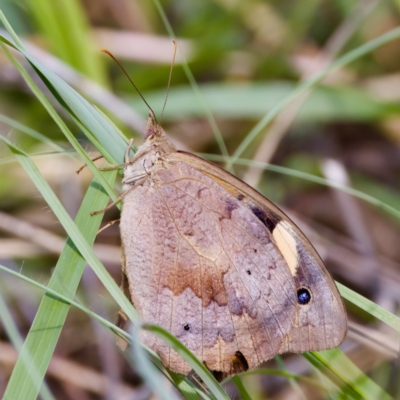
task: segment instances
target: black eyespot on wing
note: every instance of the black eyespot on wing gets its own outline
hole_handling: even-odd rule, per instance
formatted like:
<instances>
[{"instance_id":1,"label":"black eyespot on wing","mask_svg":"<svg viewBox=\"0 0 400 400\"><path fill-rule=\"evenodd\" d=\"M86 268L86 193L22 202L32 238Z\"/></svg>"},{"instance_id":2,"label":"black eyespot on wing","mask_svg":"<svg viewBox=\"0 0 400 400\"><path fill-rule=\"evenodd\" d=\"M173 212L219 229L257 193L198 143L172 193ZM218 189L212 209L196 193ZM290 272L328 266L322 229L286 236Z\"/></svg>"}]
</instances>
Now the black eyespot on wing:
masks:
<instances>
[{"instance_id":1,"label":"black eyespot on wing","mask_svg":"<svg viewBox=\"0 0 400 400\"><path fill-rule=\"evenodd\" d=\"M237 196L237 198L239 201L243 200L245 196L241 193L240 192Z\"/></svg>"},{"instance_id":2,"label":"black eyespot on wing","mask_svg":"<svg viewBox=\"0 0 400 400\"><path fill-rule=\"evenodd\" d=\"M248 270L246 271L248 275L251 275L251 272L252 271Z\"/></svg>"},{"instance_id":3,"label":"black eyespot on wing","mask_svg":"<svg viewBox=\"0 0 400 400\"><path fill-rule=\"evenodd\" d=\"M190 329L190 325L189 324L185 324L184 326L184 330L187 331L191 330Z\"/></svg>"},{"instance_id":4,"label":"black eyespot on wing","mask_svg":"<svg viewBox=\"0 0 400 400\"><path fill-rule=\"evenodd\" d=\"M257 249L253 249L255 254L256 252L257 254Z\"/></svg>"},{"instance_id":5,"label":"black eyespot on wing","mask_svg":"<svg viewBox=\"0 0 400 400\"><path fill-rule=\"evenodd\" d=\"M272 212L267 214L266 212L257 206L252 204L251 209L251 210L256 217L266 226L268 230L272 233L278 223L280 222L280 218Z\"/></svg>"},{"instance_id":6,"label":"black eyespot on wing","mask_svg":"<svg viewBox=\"0 0 400 400\"><path fill-rule=\"evenodd\" d=\"M211 373L217 381L218 382L222 382L223 378L224 380L224 375L222 371L210 370Z\"/></svg>"},{"instance_id":7,"label":"black eyespot on wing","mask_svg":"<svg viewBox=\"0 0 400 400\"><path fill-rule=\"evenodd\" d=\"M301 287L297 290L297 294L298 302L300 305L304 305L309 304L312 298L311 291L306 287Z\"/></svg>"},{"instance_id":8,"label":"black eyespot on wing","mask_svg":"<svg viewBox=\"0 0 400 400\"><path fill-rule=\"evenodd\" d=\"M232 369L235 374L247 371L249 368L248 363L246 359L243 354L239 351L236 351L236 352L232 359Z\"/></svg>"}]
</instances>

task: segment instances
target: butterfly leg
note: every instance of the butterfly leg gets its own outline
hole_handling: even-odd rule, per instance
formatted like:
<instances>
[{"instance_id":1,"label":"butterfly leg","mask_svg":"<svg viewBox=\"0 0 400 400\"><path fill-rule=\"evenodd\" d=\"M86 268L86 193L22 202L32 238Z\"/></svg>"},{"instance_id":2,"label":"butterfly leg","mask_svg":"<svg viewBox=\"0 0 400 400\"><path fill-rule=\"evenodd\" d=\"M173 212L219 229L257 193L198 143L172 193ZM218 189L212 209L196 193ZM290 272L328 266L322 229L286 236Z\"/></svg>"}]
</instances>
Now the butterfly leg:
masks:
<instances>
[{"instance_id":1,"label":"butterfly leg","mask_svg":"<svg viewBox=\"0 0 400 400\"><path fill-rule=\"evenodd\" d=\"M113 220L111 221L103 227L102 228L98 230L97 234L98 234L106 229L111 226L120 221L120 219L116 219L118 220Z\"/></svg>"},{"instance_id":2,"label":"butterfly leg","mask_svg":"<svg viewBox=\"0 0 400 400\"><path fill-rule=\"evenodd\" d=\"M91 216L97 215L103 213L111 208L115 205L120 201L122 200L122 198L126 196L129 192L133 190L138 186L142 184L147 178L148 176L146 175L145 177L135 182L135 185L130 188L124 192L114 201L108 205L103 209L97 211L91 212Z\"/></svg>"},{"instance_id":3,"label":"butterfly leg","mask_svg":"<svg viewBox=\"0 0 400 400\"><path fill-rule=\"evenodd\" d=\"M101 155L98 156L91 159L92 163L93 162L103 158L105 158ZM76 172L78 174L85 168L87 167L87 164L85 164L79 168Z\"/></svg>"}]
</instances>

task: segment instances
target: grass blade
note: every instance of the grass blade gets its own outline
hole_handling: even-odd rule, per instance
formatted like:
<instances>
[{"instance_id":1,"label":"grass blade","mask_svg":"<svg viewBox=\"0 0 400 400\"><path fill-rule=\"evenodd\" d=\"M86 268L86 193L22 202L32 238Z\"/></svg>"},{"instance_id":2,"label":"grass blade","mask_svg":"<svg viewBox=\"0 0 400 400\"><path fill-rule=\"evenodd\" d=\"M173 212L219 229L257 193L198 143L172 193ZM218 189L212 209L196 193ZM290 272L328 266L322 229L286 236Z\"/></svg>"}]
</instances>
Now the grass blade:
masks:
<instances>
[{"instance_id":1,"label":"grass blade","mask_svg":"<svg viewBox=\"0 0 400 400\"><path fill-rule=\"evenodd\" d=\"M104 85L106 84L105 72L99 56L99 52L95 52L89 29L89 25L86 19L84 11L80 2L76 0L59 0L56 2L49 0L31 0L27 3L40 29L45 35L53 50L60 58L68 62L71 66Z\"/></svg>"},{"instance_id":2,"label":"grass blade","mask_svg":"<svg viewBox=\"0 0 400 400\"><path fill-rule=\"evenodd\" d=\"M37 313L12 374L4 396L5 399L36 399L38 392L54 351L70 307L70 305L47 294L43 298ZM68 297L73 298L82 275L86 262L70 239L68 239L49 283L50 288ZM94 180L90 186L76 218L76 224L85 236L88 243L92 246L103 216L88 217L93 208L104 207L108 200L108 195L99 189L99 182ZM116 172L106 173L106 177L111 184L115 178ZM29 364L25 363L27 354L29 358Z\"/></svg>"},{"instance_id":3,"label":"grass blade","mask_svg":"<svg viewBox=\"0 0 400 400\"><path fill-rule=\"evenodd\" d=\"M23 345L23 340L4 299L2 294L0 292L0 318L10 341L13 345L19 354ZM42 379L40 379L36 370L32 370L31 373L32 379L35 385L36 385L35 389L39 392L40 390L40 395L43 400L54 400L54 398L46 384L42 384ZM26 367L32 360L32 355L25 353L23 356L21 353L21 361Z\"/></svg>"},{"instance_id":4,"label":"grass blade","mask_svg":"<svg viewBox=\"0 0 400 400\"><path fill-rule=\"evenodd\" d=\"M342 390L347 397L359 399L374 400L378 399L383 400L389 400L393 398L366 375L357 367L338 349L333 349L319 352L307 353L303 354L305 358L318 368L319 371L323 372L341 387Z\"/></svg>"},{"instance_id":5,"label":"grass blade","mask_svg":"<svg viewBox=\"0 0 400 400\"><path fill-rule=\"evenodd\" d=\"M189 363L189 364L199 376L202 380L207 386L213 395L218 399L229 399L226 393L221 386L215 379L208 369L204 366L202 362L197 359L181 342L171 334L162 328L156 325L148 324L142 324L142 328L151 332L163 340L173 349L186 361Z\"/></svg>"},{"instance_id":6,"label":"grass blade","mask_svg":"<svg viewBox=\"0 0 400 400\"><path fill-rule=\"evenodd\" d=\"M366 43L347 53L313 76L309 79L299 84L296 89L293 90L291 94L275 105L249 133L238 147L229 161L228 165L232 165L240 157L250 144L261 132L279 113L283 109L299 96L307 90L312 88L330 73L352 62L391 41L392 41L400 37L400 28L397 27L371 41Z\"/></svg>"},{"instance_id":7,"label":"grass blade","mask_svg":"<svg viewBox=\"0 0 400 400\"><path fill-rule=\"evenodd\" d=\"M30 177L37 188L66 231L72 241L86 261L93 269L99 278L113 297L131 320L134 321L138 320L138 316L137 312L132 305L124 295L109 274L91 248L88 244L85 238L70 217L36 166L25 152L20 149L5 138L0 136L0 140L3 140L16 157Z\"/></svg>"}]
</instances>

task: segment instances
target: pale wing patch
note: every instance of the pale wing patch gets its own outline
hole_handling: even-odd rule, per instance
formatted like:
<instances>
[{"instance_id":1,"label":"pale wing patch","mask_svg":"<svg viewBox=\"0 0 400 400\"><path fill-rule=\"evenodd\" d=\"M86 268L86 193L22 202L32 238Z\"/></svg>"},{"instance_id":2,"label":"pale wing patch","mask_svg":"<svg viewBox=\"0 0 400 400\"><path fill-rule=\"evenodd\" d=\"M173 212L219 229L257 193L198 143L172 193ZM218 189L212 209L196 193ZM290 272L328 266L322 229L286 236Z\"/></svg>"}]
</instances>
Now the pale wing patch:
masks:
<instances>
[{"instance_id":1,"label":"pale wing patch","mask_svg":"<svg viewBox=\"0 0 400 400\"><path fill-rule=\"evenodd\" d=\"M273 231L273 237L277 246L284 258L290 270L292 276L295 277L298 265L298 256L296 244L296 238L291 231L290 226L287 222L283 221L278 223Z\"/></svg>"}]
</instances>

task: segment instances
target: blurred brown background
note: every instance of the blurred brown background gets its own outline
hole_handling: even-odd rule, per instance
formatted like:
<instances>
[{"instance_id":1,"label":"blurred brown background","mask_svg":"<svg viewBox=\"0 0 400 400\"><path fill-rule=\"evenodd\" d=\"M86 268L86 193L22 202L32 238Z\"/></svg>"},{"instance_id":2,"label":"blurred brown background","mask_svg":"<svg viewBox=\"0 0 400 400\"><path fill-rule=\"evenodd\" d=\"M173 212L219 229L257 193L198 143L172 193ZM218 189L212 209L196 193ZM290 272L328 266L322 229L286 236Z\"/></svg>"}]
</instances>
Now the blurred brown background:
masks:
<instances>
[{"instance_id":1,"label":"blurred brown background","mask_svg":"<svg viewBox=\"0 0 400 400\"><path fill-rule=\"evenodd\" d=\"M129 137L134 136L139 144L147 108L114 62L98 51L104 47L115 53L158 116L162 109L172 55L171 30L176 34L178 53L163 124L180 148L202 153L221 154L221 148L215 139L217 126L230 155L259 120L302 81L319 71L341 55L398 26L400 21L400 2L321 0L296 1L228 0L161 1L165 19L160 14L157 2L141 0L66 0L60 1L40 0L20 2L1 0L0 7L30 52L102 110ZM310 92L305 93L282 112L251 144L241 157L286 167L348 185L397 209L400 203L400 40L394 40L332 73ZM400 295L400 220L381 209L344 192L291 175L237 165L234 172L281 206L300 226L318 250L336 279L396 314ZM81 312L72 308L48 373L48 383L57 399L151 398L150 392L116 349L112 334ZM64 155L70 148L62 134L5 56L0 53L0 132L29 152L71 216L75 216L92 175L87 170L76 176L81 161ZM4 145L0 143L0 263L46 284L64 243L65 233L19 165ZM352 325L343 349L355 363L390 393L399 393L396 374L397 342L391 331L351 304L347 304ZM2 272L0 288L22 335L27 334L42 295L41 291ZM94 311L114 321L118 310L91 270L87 268L79 292L78 299ZM117 223L100 234L95 245L96 252L119 283L120 277L120 240ZM253 398L298 399L285 378L264 376L249 382L257 388ZM4 388L17 356L0 326L0 394ZM94 157L97 153L53 98L54 104L83 146ZM285 360L290 371L301 374L310 372L307 363L299 356L287 356ZM62 148L60 152L26 133L26 128L37 131ZM321 393L304 387L307 398L325 398ZM106 214L105 221L119 218L117 208ZM35 82L48 92L32 71Z\"/></svg>"}]
</instances>

